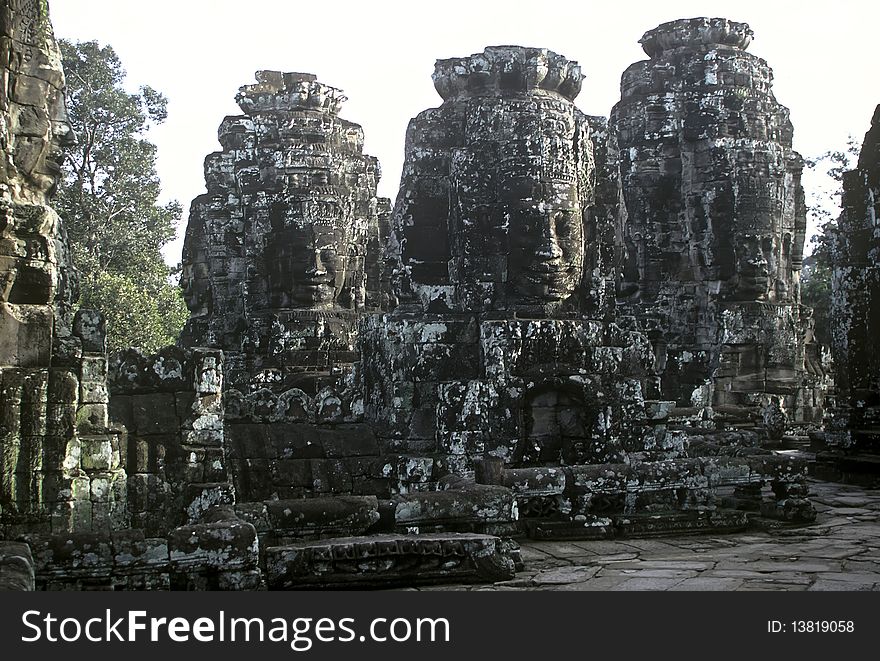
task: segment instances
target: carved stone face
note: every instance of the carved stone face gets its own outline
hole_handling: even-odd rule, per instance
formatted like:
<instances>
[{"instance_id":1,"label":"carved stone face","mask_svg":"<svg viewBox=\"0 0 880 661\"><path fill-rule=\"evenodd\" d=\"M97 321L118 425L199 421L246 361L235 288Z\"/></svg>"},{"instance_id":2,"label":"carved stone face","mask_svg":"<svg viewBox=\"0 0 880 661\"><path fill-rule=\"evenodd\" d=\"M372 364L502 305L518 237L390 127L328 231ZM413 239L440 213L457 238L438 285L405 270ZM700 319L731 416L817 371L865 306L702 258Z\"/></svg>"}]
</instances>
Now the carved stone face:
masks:
<instances>
[{"instance_id":1,"label":"carved stone face","mask_svg":"<svg viewBox=\"0 0 880 661\"><path fill-rule=\"evenodd\" d=\"M76 143L76 136L69 122L64 94L52 91L47 101L46 109L48 117L49 132L47 138L41 141L38 154L30 175L37 189L49 196L53 195L62 174L61 168L65 155L65 151Z\"/></svg>"},{"instance_id":2,"label":"carved stone face","mask_svg":"<svg viewBox=\"0 0 880 661\"><path fill-rule=\"evenodd\" d=\"M512 302L530 305L552 304L562 302L574 293L581 279L584 261L583 222L576 186L572 185L555 194L519 196L505 205L505 211L509 217L510 254L508 264L508 286ZM541 191L539 186L531 186L533 192Z\"/></svg>"},{"instance_id":3,"label":"carved stone face","mask_svg":"<svg viewBox=\"0 0 880 661\"><path fill-rule=\"evenodd\" d=\"M765 235L746 234L737 237L738 242L735 248L736 256L736 296L742 300L765 300L770 293L771 281L771 276L775 276L775 269L776 261L773 236Z\"/></svg>"},{"instance_id":4,"label":"carved stone face","mask_svg":"<svg viewBox=\"0 0 880 661\"><path fill-rule=\"evenodd\" d=\"M193 316L204 316L210 312L210 284L207 264L203 262L184 265L181 274L181 284L184 299Z\"/></svg>"},{"instance_id":5,"label":"carved stone face","mask_svg":"<svg viewBox=\"0 0 880 661\"><path fill-rule=\"evenodd\" d=\"M294 226L274 234L272 241L266 248L267 266L271 306L285 308L306 308L321 309L334 307L345 283L346 269L347 239L341 228L328 225L306 224L300 227Z\"/></svg>"}]
</instances>

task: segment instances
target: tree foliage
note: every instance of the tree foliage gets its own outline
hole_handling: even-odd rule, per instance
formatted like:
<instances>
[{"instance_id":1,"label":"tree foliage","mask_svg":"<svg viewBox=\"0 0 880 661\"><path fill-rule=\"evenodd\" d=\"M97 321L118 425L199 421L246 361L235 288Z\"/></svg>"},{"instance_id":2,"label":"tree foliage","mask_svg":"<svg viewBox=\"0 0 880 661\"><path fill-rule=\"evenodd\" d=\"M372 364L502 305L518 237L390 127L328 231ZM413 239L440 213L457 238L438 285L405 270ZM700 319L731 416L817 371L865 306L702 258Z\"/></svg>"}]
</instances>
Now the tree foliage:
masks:
<instances>
[{"instance_id":1,"label":"tree foliage","mask_svg":"<svg viewBox=\"0 0 880 661\"><path fill-rule=\"evenodd\" d=\"M188 314L177 287L170 282L173 272L164 261L160 249L175 236L175 223L182 211L177 201L159 205L160 183L156 170L156 147L145 137L150 127L167 119L167 99L148 85L132 94L123 87L126 72L113 49L95 42L73 43L62 40L60 44L67 83L68 113L78 141L66 159L63 178L54 204L66 223L76 265L80 271L82 295L79 305L101 309L107 315L109 348L114 349L137 346L149 352L174 341Z\"/></svg>"},{"instance_id":2,"label":"tree foliage","mask_svg":"<svg viewBox=\"0 0 880 661\"><path fill-rule=\"evenodd\" d=\"M812 194L808 211L816 221L817 233L810 239L813 247L812 254L805 260L801 283L801 299L803 304L813 308L815 324L815 335L818 342L827 345L831 343L830 318L832 255L833 238L837 227L837 219L841 206L843 174L854 167L858 157L859 145L851 135L844 150L828 151L806 162L808 168L821 171L825 176L828 183L826 187Z\"/></svg>"}]
</instances>

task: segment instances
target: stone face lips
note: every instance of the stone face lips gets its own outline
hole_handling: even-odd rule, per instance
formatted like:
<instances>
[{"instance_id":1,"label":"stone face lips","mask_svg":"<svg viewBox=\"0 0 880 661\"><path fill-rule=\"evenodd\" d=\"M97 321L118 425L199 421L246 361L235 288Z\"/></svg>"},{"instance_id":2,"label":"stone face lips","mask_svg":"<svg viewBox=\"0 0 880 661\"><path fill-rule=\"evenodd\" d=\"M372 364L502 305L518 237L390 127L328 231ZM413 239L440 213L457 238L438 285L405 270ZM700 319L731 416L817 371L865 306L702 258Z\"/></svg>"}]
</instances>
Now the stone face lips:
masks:
<instances>
[{"instance_id":1,"label":"stone face lips","mask_svg":"<svg viewBox=\"0 0 880 661\"><path fill-rule=\"evenodd\" d=\"M848 432L843 440L843 446L876 453L880 450L880 358L875 345L880 329L880 106L878 106L864 140L857 168L844 174L843 212L839 219L833 252L832 336L839 410L835 412L834 426L840 431Z\"/></svg>"},{"instance_id":2,"label":"stone face lips","mask_svg":"<svg viewBox=\"0 0 880 661\"><path fill-rule=\"evenodd\" d=\"M701 18L670 22L646 33L641 42L652 59L632 64L621 77L621 100L613 110L611 124L617 133L622 187L627 217L620 293L630 310L657 327L653 335L664 380L664 395L684 406L702 409L728 407L739 419L776 398L793 420L816 420L820 403L805 385L803 347L807 316L800 303L799 279L806 222L801 178L802 158L791 148L792 130L788 110L776 102L771 89L772 74L766 62L746 52L752 34L747 25L720 19Z\"/></svg>"},{"instance_id":3,"label":"stone face lips","mask_svg":"<svg viewBox=\"0 0 880 661\"><path fill-rule=\"evenodd\" d=\"M582 304L584 271L586 219L594 198L594 159L588 119L572 105L583 78L578 65L551 51L503 45L463 58L438 60L433 78L444 104L424 112L410 122L401 186L392 221L398 261L394 281L399 300L433 312L460 311L518 310L541 315L577 310Z\"/></svg>"},{"instance_id":4,"label":"stone face lips","mask_svg":"<svg viewBox=\"0 0 880 661\"><path fill-rule=\"evenodd\" d=\"M191 315L180 342L188 346L207 345L223 349L227 354L228 384L245 392L252 387L297 385L313 392L319 387L303 375L328 372L334 364L352 362L354 323L357 313L388 301L379 291L383 277L380 251L387 203L376 196L379 167L375 158L363 154L363 132L360 126L340 118L338 112L345 95L308 74L260 71L255 84L243 86L236 98L245 115L224 118L218 133L223 150L207 156L205 166L207 194L194 199L184 245L182 283Z\"/></svg>"}]
</instances>

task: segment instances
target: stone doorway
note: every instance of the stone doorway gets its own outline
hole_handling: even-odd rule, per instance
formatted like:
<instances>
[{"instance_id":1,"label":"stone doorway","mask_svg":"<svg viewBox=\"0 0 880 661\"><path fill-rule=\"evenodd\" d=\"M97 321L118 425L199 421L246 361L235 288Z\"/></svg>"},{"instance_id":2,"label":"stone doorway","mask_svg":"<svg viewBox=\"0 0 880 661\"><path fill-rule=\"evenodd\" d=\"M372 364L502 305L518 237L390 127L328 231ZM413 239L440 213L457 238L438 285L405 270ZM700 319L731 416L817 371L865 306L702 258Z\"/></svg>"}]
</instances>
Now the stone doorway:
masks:
<instances>
[{"instance_id":1,"label":"stone doorway","mask_svg":"<svg viewBox=\"0 0 880 661\"><path fill-rule=\"evenodd\" d=\"M591 429L594 416L579 394L558 386L545 386L534 390L526 395L521 412L521 450L519 460L523 465L554 465L584 463L588 461L592 444Z\"/></svg>"}]
</instances>

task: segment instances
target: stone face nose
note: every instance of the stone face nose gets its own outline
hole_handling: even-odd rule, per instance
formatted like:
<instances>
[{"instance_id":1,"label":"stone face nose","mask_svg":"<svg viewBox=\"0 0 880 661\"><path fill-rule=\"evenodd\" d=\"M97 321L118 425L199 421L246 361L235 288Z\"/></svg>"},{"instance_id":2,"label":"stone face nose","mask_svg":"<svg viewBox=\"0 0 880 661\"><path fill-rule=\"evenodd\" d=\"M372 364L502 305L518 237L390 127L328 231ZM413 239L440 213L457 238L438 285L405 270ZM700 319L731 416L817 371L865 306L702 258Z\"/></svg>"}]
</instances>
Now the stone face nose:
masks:
<instances>
[{"instance_id":1,"label":"stone face nose","mask_svg":"<svg viewBox=\"0 0 880 661\"><path fill-rule=\"evenodd\" d=\"M545 261L550 261L555 259L559 259L564 255L559 241L555 220L552 216L546 220L542 228L542 239L536 254L540 258Z\"/></svg>"},{"instance_id":2,"label":"stone face nose","mask_svg":"<svg viewBox=\"0 0 880 661\"><path fill-rule=\"evenodd\" d=\"M315 276L321 276L326 275L327 272L324 266L321 255L321 248L314 248L309 251L312 256L307 274Z\"/></svg>"}]
</instances>

